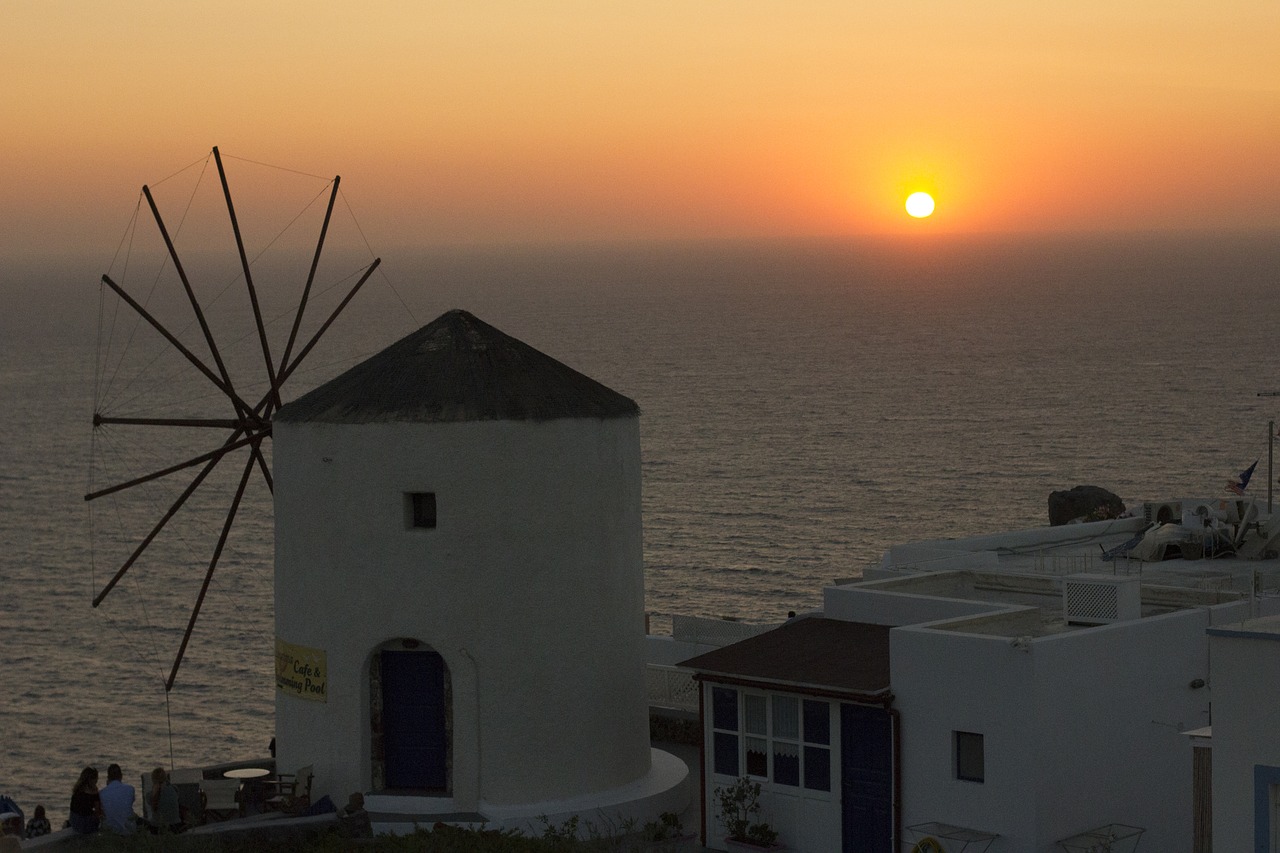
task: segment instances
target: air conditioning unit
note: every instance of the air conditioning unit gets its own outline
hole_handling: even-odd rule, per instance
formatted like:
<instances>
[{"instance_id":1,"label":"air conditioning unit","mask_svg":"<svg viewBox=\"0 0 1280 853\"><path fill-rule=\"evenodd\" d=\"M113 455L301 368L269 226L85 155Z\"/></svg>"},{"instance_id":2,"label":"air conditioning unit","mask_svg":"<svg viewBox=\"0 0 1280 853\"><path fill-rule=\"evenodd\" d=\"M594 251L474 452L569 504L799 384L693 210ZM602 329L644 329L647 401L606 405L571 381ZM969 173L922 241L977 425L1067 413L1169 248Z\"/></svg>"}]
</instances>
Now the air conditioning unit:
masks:
<instances>
[{"instance_id":1,"label":"air conditioning unit","mask_svg":"<svg viewBox=\"0 0 1280 853\"><path fill-rule=\"evenodd\" d=\"M1233 524L1239 522L1242 501L1223 499L1192 499L1184 498L1179 501L1181 505L1183 526L1203 526L1207 523L1214 521Z\"/></svg>"},{"instance_id":2,"label":"air conditioning unit","mask_svg":"<svg viewBox=\"0 0 1280 853\"><path fill-rule=\"evenodd\" d=\"M1177 523L1181 521L1182 501L1165 501L1163 502L1144 502L1143 507L1144 521L1149 525L1155 523Z\"/></svg>"},{"instance_id":3,"label":"air conditioning unit","mask_svg":"<svg viewBox=\"0 0 1280 853\"><path fill-rule=\"evenodd\" d=\"M1075 574L1063 577L1063 598L1064 618L1069 624L1084 625L1101 625L1137 619L1141 617L1141 594L1140 579L1136 576L1121 576L1090 574Z\"/></svg>"}]
</instances>

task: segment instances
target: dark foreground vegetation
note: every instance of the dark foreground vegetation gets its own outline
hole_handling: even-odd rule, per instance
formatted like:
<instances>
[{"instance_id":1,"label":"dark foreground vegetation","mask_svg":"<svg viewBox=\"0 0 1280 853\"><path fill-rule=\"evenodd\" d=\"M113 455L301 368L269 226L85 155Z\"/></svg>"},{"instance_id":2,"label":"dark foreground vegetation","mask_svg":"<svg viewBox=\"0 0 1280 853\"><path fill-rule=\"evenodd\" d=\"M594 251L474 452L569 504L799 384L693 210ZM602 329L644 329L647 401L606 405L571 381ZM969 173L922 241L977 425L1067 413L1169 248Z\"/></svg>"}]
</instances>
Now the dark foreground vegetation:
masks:
<instances>
[{"instance_id":1,"label":"dark foreground vegetation","mask_svg":"<svg viewBox=\"0 0 1280 853\"><path fill-rule=\"evenodd\" d=\"M674 815L663 815L663 820L639 826L629 822L603 831L591 826L581 827L575 818L557 826L545 822L542 834L530 837L511 831L464 829L442 825L405 835L368 837L353 834L341 825L310 826L285 833L262 830L247 830L211 835L139 835L124 837L106 833L70 840L58 849L87 853L275 853L304 850L310 853L345 853L352 850L362 853L672 853L697 849Z\"/></svg>"}]
</instances>

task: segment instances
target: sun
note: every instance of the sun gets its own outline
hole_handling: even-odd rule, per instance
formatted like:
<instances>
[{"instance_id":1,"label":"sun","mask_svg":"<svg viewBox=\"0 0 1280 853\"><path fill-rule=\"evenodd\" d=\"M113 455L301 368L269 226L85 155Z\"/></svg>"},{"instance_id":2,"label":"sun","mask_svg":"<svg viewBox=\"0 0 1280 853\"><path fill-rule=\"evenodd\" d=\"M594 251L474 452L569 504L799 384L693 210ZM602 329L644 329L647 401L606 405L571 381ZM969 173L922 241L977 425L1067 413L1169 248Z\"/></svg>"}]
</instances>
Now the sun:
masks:
<instances>
[{"instance_id":1,"label":"sun","mask_svg":"<svg viewBox=\"0 0 1280 853\"><path fill-rule=\"evenodd\" d=\"M915 218L924 218L929 216L934 212L935 206L935 202L931 195L925 192L915 192L908 196L905 203L905 207L908 214Z\"/></svg>"}]
</instances>

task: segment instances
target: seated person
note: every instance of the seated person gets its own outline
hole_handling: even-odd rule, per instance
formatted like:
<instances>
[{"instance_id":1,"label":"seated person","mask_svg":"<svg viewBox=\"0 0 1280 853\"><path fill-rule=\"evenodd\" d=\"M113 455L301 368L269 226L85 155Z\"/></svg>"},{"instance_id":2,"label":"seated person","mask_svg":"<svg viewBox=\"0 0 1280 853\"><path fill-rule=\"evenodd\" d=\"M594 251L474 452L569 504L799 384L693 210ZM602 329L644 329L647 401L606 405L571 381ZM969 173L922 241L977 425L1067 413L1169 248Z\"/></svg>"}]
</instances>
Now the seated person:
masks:
<instances>
[{"instance_id":1,"label":"seated person","mask_svg":"<svg viewBox=\"0 0 1280 853\"><path fill-rule=\"evenodd\" d=\"M43 805L37 805L34 810L33 817L27 824L25 832L25 838L30 839L51 833L51 825L47 818L45 809Z\"/></svg>"},{"instance_id":2,"label":"seated person","mask_svg":"<svg viewBox=\"0 0 1280 853\"><path fill-rule=\"evenodd\" d=\"M170 781L164 767L156 767L152 772L149 799L152 832L177 832L182 830L184 825L180 815L178 790Z\"/></svg>"},{"instance_id":3,"label":"seated person","mask_svg":"<svg viewBox=\"0 0 1280 853\"><path fill-rule=\"evenodd\" d=\"M108 783L99 793L105 826L118 834L130 834L136 831L137 818L134 809L136 795L134 787L123 782L121 767L113 762L108 768L107 775Z\"/></svg>"},{"instance_id":4,"label":"seated person","mask_svg":"<svg viewBox=\"0 0 1280 853\"><path fill-rule=\"evenodd\" d=\"M97 784L99 776L95 767L87 766L82 770L74 787L69 809L69 824L77 834L91 834L98 831L102 814L101 802Z\"/></svg>"}]
</instances>

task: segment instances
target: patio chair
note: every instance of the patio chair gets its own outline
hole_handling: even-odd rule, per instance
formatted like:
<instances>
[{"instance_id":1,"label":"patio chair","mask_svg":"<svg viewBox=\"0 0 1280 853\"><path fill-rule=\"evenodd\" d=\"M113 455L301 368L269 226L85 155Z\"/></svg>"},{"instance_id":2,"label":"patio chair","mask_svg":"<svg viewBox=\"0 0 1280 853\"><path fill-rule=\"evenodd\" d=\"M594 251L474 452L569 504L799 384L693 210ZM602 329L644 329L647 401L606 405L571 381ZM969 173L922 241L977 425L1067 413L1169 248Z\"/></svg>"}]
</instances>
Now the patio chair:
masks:
<instances>
[{"instance_id":1,"label":"patio chair","mask_svg":"<svg viewBox=\"0 0 1280 853\"><path fill-rule=\"evenodd\" d=\"M152 820L150 801L151 781L151 775L149 772L141 774L141 783L138 789L138 796L141 801L143 808L142 818L149 822Z\"/></svg>"},{"instance_id":2,"label":"patio chair","mask_svg":"<svg viewBox=\"0 0 1280 853\"><path fill-rule=\"evenodd\" d=\"M291 774L279 774L277 779L263 783L268 795L265 803L266 809L295 813L301 812L309 807L313 775L313 765L308 765Z\"/></svg>"},{"instance_id":3,"label":"patio chair","mask_svg":"<svg viewBox=\"0 0 1280 853\"><path fill-rule=\"evenodd\" d=\"M200 821L202 806L201 784L203 780L203 772L201 768L176 768L169 773L170 781L178 791L180 815L185 824L194 825Z\"/></svg>"},{"instance_id":4,"label":"patio chair","mask_svg":"<svg viewBox=\"0 0 1280 853\"><path fill-rule=\"evenodd\" d=\"M240 781L236 779L206 779L201 782L202 803L205 819L224 820L240 814L240 803L239 799Z\"/></svg>"}]
</instances>

